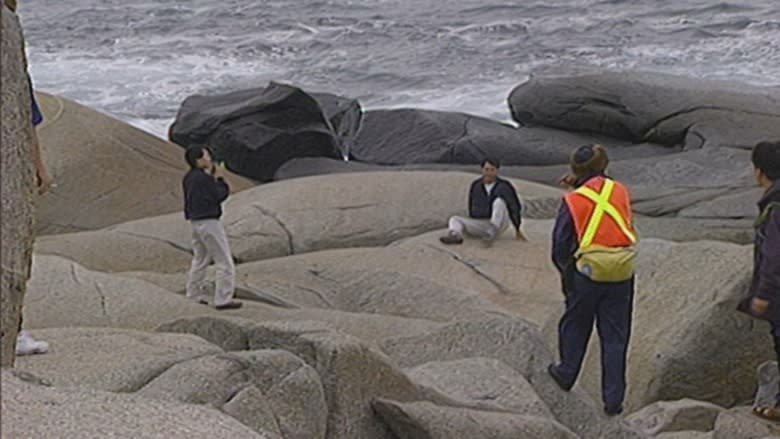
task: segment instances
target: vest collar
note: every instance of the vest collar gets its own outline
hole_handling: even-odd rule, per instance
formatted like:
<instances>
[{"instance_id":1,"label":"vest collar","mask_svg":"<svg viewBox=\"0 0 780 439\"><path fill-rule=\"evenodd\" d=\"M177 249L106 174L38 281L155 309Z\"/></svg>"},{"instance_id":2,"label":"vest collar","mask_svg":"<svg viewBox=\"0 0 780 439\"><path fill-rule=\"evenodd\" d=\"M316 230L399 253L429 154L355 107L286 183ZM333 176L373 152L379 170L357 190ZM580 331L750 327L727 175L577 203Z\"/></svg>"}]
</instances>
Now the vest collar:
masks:
<instances>
[{"instance_id":1,"label":"vest collar","mask_svg":"<svg viewBox=\"0 0 780 439\"><path fill-rule=\"evenodd\" d=\"M604 172L597 172L599 173L594 173L578 178L575 183L575 188L578 188L585 184L590 180L594 178L600 177L609 178Z\"/></svg>"}]
</instances>

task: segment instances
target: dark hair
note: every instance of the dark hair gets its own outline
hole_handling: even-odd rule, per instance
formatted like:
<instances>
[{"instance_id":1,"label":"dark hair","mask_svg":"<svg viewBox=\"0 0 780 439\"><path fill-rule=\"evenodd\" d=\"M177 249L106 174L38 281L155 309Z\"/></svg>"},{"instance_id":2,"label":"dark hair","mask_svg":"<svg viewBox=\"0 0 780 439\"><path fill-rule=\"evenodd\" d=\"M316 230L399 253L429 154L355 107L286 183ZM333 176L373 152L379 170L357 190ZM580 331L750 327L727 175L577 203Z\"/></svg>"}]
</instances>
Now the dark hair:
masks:
<instances>
[{"instance_id":1,"label":"dark hair","mask_svg":"<svg viewBox=\"0 0 780 439\"><path fill-rule=\"evenodd\" d=\"M775 181L780 180L780 141L776 142L762 142L756 145L752 153L752 162L755 167L763 172L770 180Z\"/></svg>"},{"instance_id":2,"label":"dark hair","mask_svg":"<svg viewBox=\"0 0 780 439\"><path fill-rule=\"evenodd\" d=\"M571 161L576 164L583 164L593 159L595 154L594 145L590 144L588 145L583 145L574 150L573 155L572 153Z\"/></svg>"},{"instance_id":3,"label":"dark hair","mask_svg":"<svg viewBox=\"0 0 780 439\"><path fill-rule=\"evenodd\" d=\"M197 168L197 161L204 156L204 151L208 151L209 155L213 158L213 154L210 148L204 145L192 145L186 149L185 154L185 159L188 164L191 168Z\"/></svg>"},{"instance_id":4,"label":"dark hair","mask_svg":"<svg viewBox=\"0 0 780 439\"><path fill-rule=\"evenodd\" d=\"M488 157L483 159L481 163L481 167L483 167L483 169L486 164L490 164L493 165L496 169L500 168L500 163L497 159L490 157Z\"/></svg>"},{"instance_id":5,"label":"dark hair","mask_svg":"<svg viewBox=\"0 0 780 439\"><path fill-rule=\"evenodd\" d=\"M583 145L574 150L571 154L570 159L570 166L574 175L578 178L585 177L605 172L608 165L609 161L606 149L602 145L596 144Z\"/></svg>"}]
</instances>

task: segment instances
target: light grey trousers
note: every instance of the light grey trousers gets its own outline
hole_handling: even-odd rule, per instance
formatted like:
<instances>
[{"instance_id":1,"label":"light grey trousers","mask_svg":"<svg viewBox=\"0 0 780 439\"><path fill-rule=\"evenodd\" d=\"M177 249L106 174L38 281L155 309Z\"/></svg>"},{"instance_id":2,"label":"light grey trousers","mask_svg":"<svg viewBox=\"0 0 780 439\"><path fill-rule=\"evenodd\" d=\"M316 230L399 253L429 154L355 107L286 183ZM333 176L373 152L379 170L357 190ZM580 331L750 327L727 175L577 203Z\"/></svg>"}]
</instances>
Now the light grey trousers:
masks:
<instances>
[{"instance_id":1,"label":"light grey trousers","mask_svg":"<svg viewBox=\"0 0 780 439\"><path fill-rule=\"evenodd\" d=\"M215 219L191 221L193 258L186 289L187 299L208 301L205 293L207 269L213 258L216 268L216 273L214 297L214 305L219 306L229 303L233 299L235 287L235 268L226 233L220 221Z\"/></svg>"},{"instance_id":2,"label":"light grey trousers","mask_svg":"<svg viewBox=\"0 0 780 439\"><path fill-rule=\"evenodd\" d=\"M465 233L477 237L496 236L501 233L508 227L510 220L508 209L505 201L501 198L497 198L492 205L492 214L490 219L477 219L458 216L454 216L449 219L449 231L462 235Z\"/></svg>"}]
</instances>

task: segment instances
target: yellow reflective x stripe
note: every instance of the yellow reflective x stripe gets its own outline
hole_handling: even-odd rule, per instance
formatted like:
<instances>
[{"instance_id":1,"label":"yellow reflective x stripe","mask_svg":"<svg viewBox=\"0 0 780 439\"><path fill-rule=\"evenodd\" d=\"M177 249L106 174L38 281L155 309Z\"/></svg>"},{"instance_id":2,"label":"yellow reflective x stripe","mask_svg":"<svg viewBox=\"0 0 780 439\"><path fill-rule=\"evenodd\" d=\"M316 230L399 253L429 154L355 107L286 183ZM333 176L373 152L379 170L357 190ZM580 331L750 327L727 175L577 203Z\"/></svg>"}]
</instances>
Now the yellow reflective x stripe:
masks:
<instances>
[{"instance_id":1,"label":"yellow reflective x stripe","mask_svg":"<svg viewBox=\"0 0 780 439\"><path fill-rule=\"evenodd\" d=\"M620 213L609 201L615 186L614 181L606 179L600 194L587 187L583 186L577 189L576 192L592 200L596 205L593 213L589 221L584 234L580 243L580 247L583 248L591 245L605 213L612 217L618 225L623 233L630 239L632 243L636 243L636 238L632 232L628 229L624 219Z\"/></svg>"}]
</instances>

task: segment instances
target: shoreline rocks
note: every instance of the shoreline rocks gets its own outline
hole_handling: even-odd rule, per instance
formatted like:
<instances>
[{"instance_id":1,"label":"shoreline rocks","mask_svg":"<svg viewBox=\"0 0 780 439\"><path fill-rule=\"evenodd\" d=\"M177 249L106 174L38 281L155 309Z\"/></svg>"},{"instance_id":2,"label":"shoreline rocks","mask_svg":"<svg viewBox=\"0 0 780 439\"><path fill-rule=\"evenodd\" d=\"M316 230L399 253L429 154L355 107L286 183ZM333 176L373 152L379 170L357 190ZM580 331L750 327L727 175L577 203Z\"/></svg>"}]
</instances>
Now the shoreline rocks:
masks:
<instances>
[{"instance_id":1,"label":"shoreline rocks","mask_svg":"<svg viewBox=\"0 0 780 439\"><path fill-rule=\"evenodd\" d=\"M385 165L431 164L435 163L479 165L483 159L488 157L498 160L503 166L512 165L541 166L567 163L573 146L591 143L601 143L614 147L611 152L617 157L638 157L670 154L670 149L657 145L624 146L614 139L603 137L599 139L592 136L541 127L515 127L485 118L462 113L413 109L376 110L366 112L363 126L356 139L351 156L356 162Z\"/></svg>"},{"instance_id":2,"label":"shoreline rocks","mask_svg":"<svg viewBox=\"0 0 780 439\"><path fill-rule=\"evenodd\" d=\"M653 239L642 240L626 409L640 409L624 421L604 416L599 397L598 348L591 348L579 385L566 394L547 375L546 366L553 361L555 311L563 302L558 278L549 260L549 235L562 192L527 180L550 183L563 172L571 143L616 135L611 172L631 186L642 236L747 240L757 190L752 187L747 143L774 133L772 96L757 99L756 133L740 138L750 127L743 104L752 91L697 88L698 95L658 93L668 102L650 106L661 76L629 75L622 81L570 79L534 81L513 94L518 116L527 125L517 128L463 114L409 110L377 110L363 114L357 101L278 85L224 96L213 109L205 98L200 101L202 136L209 141L265 138L257 154L273 156L263 175L288 176L296 172L367 171L280 181L242 191L227 202L224 220L238 266L238 288L244 307L225 312L187 301L182 295L190 257L189 228L179 212L150 217L145 209L173 208L173 191L138 209L141 216L94 230L40 238L25 310L25 326L51 343L50 354L23 358L14 372L3 371L3 413L18 423L2 434L33 431L38 437L136 435L130 416L166 423L156 431L171 437L183 434L278 439L509 437L634 439L652 435L664 438L725 438L770 435L773 427L751 415L745 407L721 408L704 400L732 407L753 396L753 366L772 356L766 334L732 309L746 287L750 261L750 247L711 242L677 244ZM450 215L465 213L468 186L475 174L438 170L478 170L451 162L475 162L486 152L504 154L505 173L526 179L514 181L525 201L527 242L514 241L509 230L489 247L473 239L458 247L445 247L436 240ZM104 158L81 175L75 171L106 137L89 135L90 121L120 131L102 152L126 149L139 134L67 101L41 95L45 111L53 115L43 133L87 140L73 167L54 154L69 194L95 175L107 180L113 171L133 190L156 194L134 174ZM181 180L180 150L138 136L140 147L123 151L119 163L154 167L154 186ZM115 202L105 222L135 212L109 191L70 208L94 209ZM308 155L277 139L291 133L316 136L315 159L290 158ZM762 367L760 398L778 377L770 373ZM361 158L400 165L388 167L339 160ZM543 99L524 99L539 90L564 90ZM75 138L57 108L69 109ZM66 226L96 226L75 215ZM598 135L569 132L593 124ZM609 99L622 88L630 89L622 102ZM535 126L550 119L567 130ZM401 168L435 172L368 172ZM581 91L580 81L603 88ZM639 140L666 144L625 145ZM63 414L78 423L58 422ZM19 407L33 407L34 417ZM662 401L687 397L703 400Z\"/></svg>"},{"instance_id":3,"label":"shoreline rocks","mask_svg":"<svg viewBox=\"0 0 780 439\"><path fill-rule=\"evenodd\" d=\"M169 139L185 148L197 144L206 144L213 148L216 160L224 160L228 168L244 176L263 182L270 181L277 168L290 159L297 157L318 157L343 158L362 121L362 109L357 101L328 94L313 94L293 86L272 82L265 88L258 88L211 96L197 95L188 97L183 103L169 132Z\"/></svg>"},{"instance_id":4,"label":"shoreline rocks","mask_svg":"<svg viewBox=\"0 0 780 439\"><path fill-rule=\"evenodd\" d=\"M685 150L718 147L750 149L761 141L772 141L780 138L780 89L750 86L731 82L705 80L658 73L605 71L597 74L555 77L533 77L527 82L518 86L511 92L508 101L513 119L522 124L532 124L558 128L566 131L596 133L634 142L653 142L665 145L682 145Z\"/></svg>"}]
</instances>

